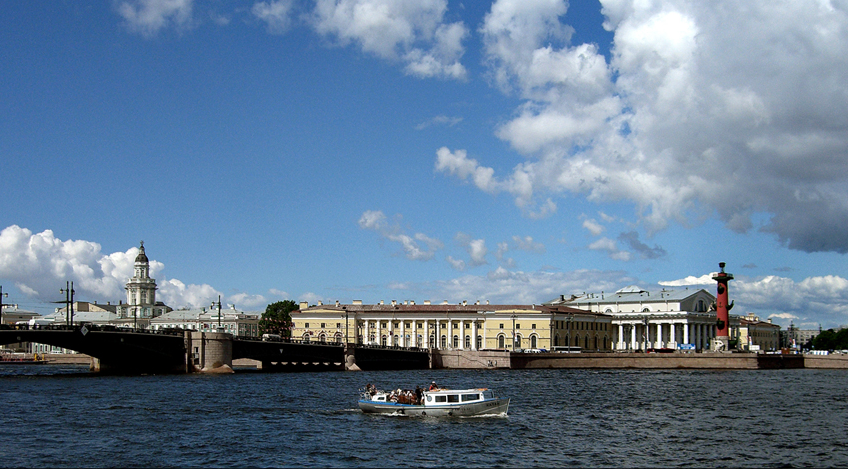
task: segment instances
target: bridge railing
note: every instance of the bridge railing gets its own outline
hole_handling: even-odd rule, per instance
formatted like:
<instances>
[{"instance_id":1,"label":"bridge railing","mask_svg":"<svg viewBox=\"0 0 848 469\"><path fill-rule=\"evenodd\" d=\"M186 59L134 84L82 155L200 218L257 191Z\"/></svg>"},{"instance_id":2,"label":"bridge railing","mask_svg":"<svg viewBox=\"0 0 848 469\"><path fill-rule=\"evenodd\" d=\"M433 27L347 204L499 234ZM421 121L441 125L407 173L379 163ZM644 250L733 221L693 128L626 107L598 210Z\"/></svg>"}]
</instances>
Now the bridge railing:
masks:
<instances>
[{"instance_id":1,"label":"bridge railing","mask_svg":"<svg viewBox=\"0 0 848 469\"><path fill-rule=\"evenodd\" d=\"M87 323L70 325L62 324L39 324L31 325L27 324L3 325L0 329L24 330L55 331L79 331L84 327L89 331L100 331L123 332L169 335L183 335L184 329L167 329L155 330L107 325L102 325Z\"/></svg>"}]
</instances>

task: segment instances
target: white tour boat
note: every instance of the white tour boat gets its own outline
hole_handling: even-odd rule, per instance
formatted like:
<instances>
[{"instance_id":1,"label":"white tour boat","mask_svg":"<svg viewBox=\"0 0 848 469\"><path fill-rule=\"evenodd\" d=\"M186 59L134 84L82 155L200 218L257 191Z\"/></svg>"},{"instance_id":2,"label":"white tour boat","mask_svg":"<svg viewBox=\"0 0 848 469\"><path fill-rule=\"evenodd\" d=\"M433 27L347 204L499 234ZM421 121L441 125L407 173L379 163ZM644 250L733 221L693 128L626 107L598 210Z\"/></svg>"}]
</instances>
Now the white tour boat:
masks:
<instances>
[{"instance_id":1,"label":"white tour boat","mask_svg":"<svg viewBox=\"0 0 848 469\"><path fill-rule=\"evenodd\" d=\"M497 397L493 391L486 388L464 389L448 389L440 388L422 391L420 402L413 391L404 391L400 390L388 392L380 391L371 388L362 393L358 404L363 413L374 413L416 416L470 416L493 415L507 415L510 399Z\"/></svg>"}]
</instances>

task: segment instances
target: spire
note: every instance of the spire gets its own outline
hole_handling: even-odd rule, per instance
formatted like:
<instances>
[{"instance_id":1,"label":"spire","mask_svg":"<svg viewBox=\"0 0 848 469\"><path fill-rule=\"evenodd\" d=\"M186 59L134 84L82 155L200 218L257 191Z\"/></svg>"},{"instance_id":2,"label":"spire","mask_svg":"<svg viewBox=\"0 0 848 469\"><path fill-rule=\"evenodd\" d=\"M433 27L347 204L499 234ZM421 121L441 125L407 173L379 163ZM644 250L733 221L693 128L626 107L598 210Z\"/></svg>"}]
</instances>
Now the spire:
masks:
<instances>
[{"instance_id":1,"label":"spire","mask_svg":"<svg viewBox=\"0 0 848 469\"><path fill-rule=\"evenodd\" d=\"M145 253L143 242L143 239L140 243L139 252L135 260L136 263L149 263L149 261Z\"/></svg>"}]
</instances>

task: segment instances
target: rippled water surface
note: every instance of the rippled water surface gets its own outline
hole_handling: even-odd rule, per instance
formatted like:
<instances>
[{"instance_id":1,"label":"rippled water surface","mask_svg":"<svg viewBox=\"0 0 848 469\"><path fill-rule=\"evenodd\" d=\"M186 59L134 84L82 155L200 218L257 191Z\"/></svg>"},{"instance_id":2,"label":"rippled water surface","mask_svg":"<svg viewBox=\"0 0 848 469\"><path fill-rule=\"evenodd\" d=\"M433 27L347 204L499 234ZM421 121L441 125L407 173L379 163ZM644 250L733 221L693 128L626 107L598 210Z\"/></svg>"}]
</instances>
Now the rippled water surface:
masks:
<instances>
[{"instance_id":1,"label":"rippled water surface","mask_svg":"<svg viewBox=\"0 0 848 469\"><path fill-rule=\"evenodd\" d=\"M84 367L45 365L0 368L3 407L0 416L0 464L5 467L210 467L233 466L270 467L664 467L847 467L848 461L848 370L637 371L633 370L442 370L371 372L267 373L241 370L235 374L121 377L93 375ZM488 387L512 399L508 417L446 418L362 415L356 405L357 391L369 382L381 388L413 388L434 380L446 387Z\"/></svg>"}]
</instances>

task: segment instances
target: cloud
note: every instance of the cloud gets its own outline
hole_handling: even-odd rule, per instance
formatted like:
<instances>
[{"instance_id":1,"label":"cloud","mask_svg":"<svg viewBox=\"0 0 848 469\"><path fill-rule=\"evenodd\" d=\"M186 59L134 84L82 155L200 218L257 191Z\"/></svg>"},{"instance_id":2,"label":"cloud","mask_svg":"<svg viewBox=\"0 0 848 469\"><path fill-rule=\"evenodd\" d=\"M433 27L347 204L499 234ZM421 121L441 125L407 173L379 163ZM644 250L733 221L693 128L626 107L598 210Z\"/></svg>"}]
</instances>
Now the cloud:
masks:
<instances>
[{"instance_id":1,"label":"cloud","mask_svg":"<svg viewBox=\"0 0 848 469\"><path fill-rule=\"evenodd\" d=\"M290 15L293 5L293 0L275 0L268 2L263 1L255 3L251 9L251 13L257 18L265 23L269 33L274 34L281 34L287 31L291 23Z\"/></svg>"},{"instance_id":2,"label":"cloud","mask_svg":"<svg viewBox=\"0 0 848 469\"><path fill-rule=\"evenodd\" d=\"M848 279L831 275L826 276L810 277L798 282L791 279L774 275L751 279L740 277L729 283L729 295L736 305L731 314L744 316L748 312L752 312L763 318L792 319L821 324L827 328L848 324ZM716 273L711 273L699 276L688 276L683 279L658 282L659 285L675 287L690 286L702 286L714 295L716 282L712 278ZM784 322L782 326L788 326L788 322Z\"/></svg>"},{"instance_id":3,"label":"cloud","mask_svg":"<svg viewBox=\"0 0 848 469\"><path fill-rule=\"evenodd\" d=\"M56 238L51 229L33 235L31 230L13 225L0 231L0 278L12 280L18 289L30 298L49 303L57 300L59 290L69 281L74 281L75 299L79 301L117 302L125 299L125 284L133 275L134 262L138 252L137 246L124 251L107 254L102 253L99 243L81 240L63 240ZM206 306L220 293L209 285L187 285L176 279L160 279L156 280L158 286L157 299L174 308ZM164 263L150 259L150 276L155 279L160 276L164 268Z\"/></svg>"},{"instance_id":4,"label":"cloud","mask_svg":"<svg viewBox=\"0 0 848 469\"><path fill-rule=\"evenodd\" d=\"M358 222L360 228L377 232L380 236L389 241L400 244L406 258L413 260L420 260L424 261L432 259L436 252L444 247L443 243L437 239L429 237L421 233L416 233L411 236L403 232L399 223L389 224L386 218L382 211L376 211L368 210L363 213Z\"/></svg>"},{"instance_id":5,"label":"cloud","mask_svg":"<svg viewBox=\"0 0 848 469\"><path fill-rule=\"evenodd\" d=\"M463 118L459 117L451 117L443 115L439 115L429 120L419 124L414 128L417 130L422 130L432 126L439 125L445 125L449 127L452 127L462 122Z\"/></svg>"},{"instance_id":6,"label":"cloud","mask_svg":"<svg viewBox=\"0 0 848 469\"><path fill-rule=\"evenodd\" d=\"M178 28L184 28L190 26L192 19L193 0L125 0L117 3L116 8L119 15L124 18L126 24L130 31L138 33L146 37L152 37L162 29L169 26L174 26Z\"/></svg>"},{"instance_id":7,"label":"cloud","mask_svg":"<svg viewBox=\"0 0 848 469\"><path fill-rule=\"evenodd\" d=\"M466 267L466 265L465 261L458 259L456 259L451 256L447 256L446 260L448 262L452 269L459 271L464 271Z\"/></svg>"},{"instance_id":8,"label":"cloud","mask_svg":"<svg viewBox=\"0 0 848 469\"><path fill-rule=\"evenodd\" d=\"M789 4L777 9L768 1L704 3L680 1L648 2L602 0L605 28L615 35L609 61L594 44L571 44L573 28L562 22L568 3L545 0L496 0L480 28L488 70L500 89L517 95L523 104L495 132L525 158L510 173L498 176L484 161L468 158L465 149L438 149L436 170L467 181L488 193L508 192L527 215L551 216L558 196L578 194L595 203L630 202L636 207L633 215L649 235L672 224L704 220L703 213L715 213L727 228L740 233L756 229L772 234L790 250L848 252L848 187L841 175L848 172L848 116L843 112L848 100L848 12L843 2ZM770 217L758 227L759 213ZM642 254L658 255L649 249Z\"/></svg>"},{"instance_id":9,"label":"cloud","mask_svg":"<svg viewBox=\"0 0 848 469\"><path fill-rule=\"evenodd\" d=\"M655 259L665 257L667 253L664 249L656 245L652 248L638 240L639 234L635 231L631 231L626 233L621 233L618 238L622 242L627 244L630 248L638 253L643 259Z\"/></svg>"},{"instance_id":10,"label":"cloud","mask_svg":"<svg viewBox=\"0 0 848 469\"><path fill-rule=\"evenodd\" d=\"M546 250L544 244L534 241L532 237L530 236L521 237L517 236L512 236L512 240L514 244L516 250L539 253L544 253Z\"/></svg>"},{"instance_id":11,"label":"cloud","mask_svg":"<svg viewBox=\"0 0 848 469\"><path fill-rule=\"evenodd\" d=\"M408 74L421 77L434 77L454 79L466 79L467 72L460 62L464 49L462 42L469 34L468 29L461 22L445 23L444 18L447 8L447 0L409 0L405 1L377 0L317 0L312 16L312 25L318 33L335 39L344 46L355 42L363 51L385 59L402 61Z\"/></svg>"},{"instance_id":12,"label":"cloud","mask_svg":"<svg viewBox=\"0 0 848 469\"><path fill-rule=\"evenodd\" d=\"M466 250L470 258L468 265L474 267L488 264L486 257L488 250L483 239L473 239L468 235L464 233L458 233L455 237L456 242Z\"/></svg>"},{"instance_id":13,"label":"cloud","mask_svg":"<svg viewBox=\"0 0 848 469\"><path fill-rule=\"evenodd\" d=\"M609 257L617 260L628 261L632 258L629 252L620 250L616 242L608 237L603 237L586 246L591 250L603 251L607 252Z\"/></svg>"},{"instance_id":14,"label":"cloud","mask_svg":"<svg viewBox=\"0 0 848 469\"><path fill-rule=\"evenodd\" d=\"M598 236L604 232L606 228L593 219L584 220L582 226L590 232L593 236Z\"/></svg>"}]
</instances>

